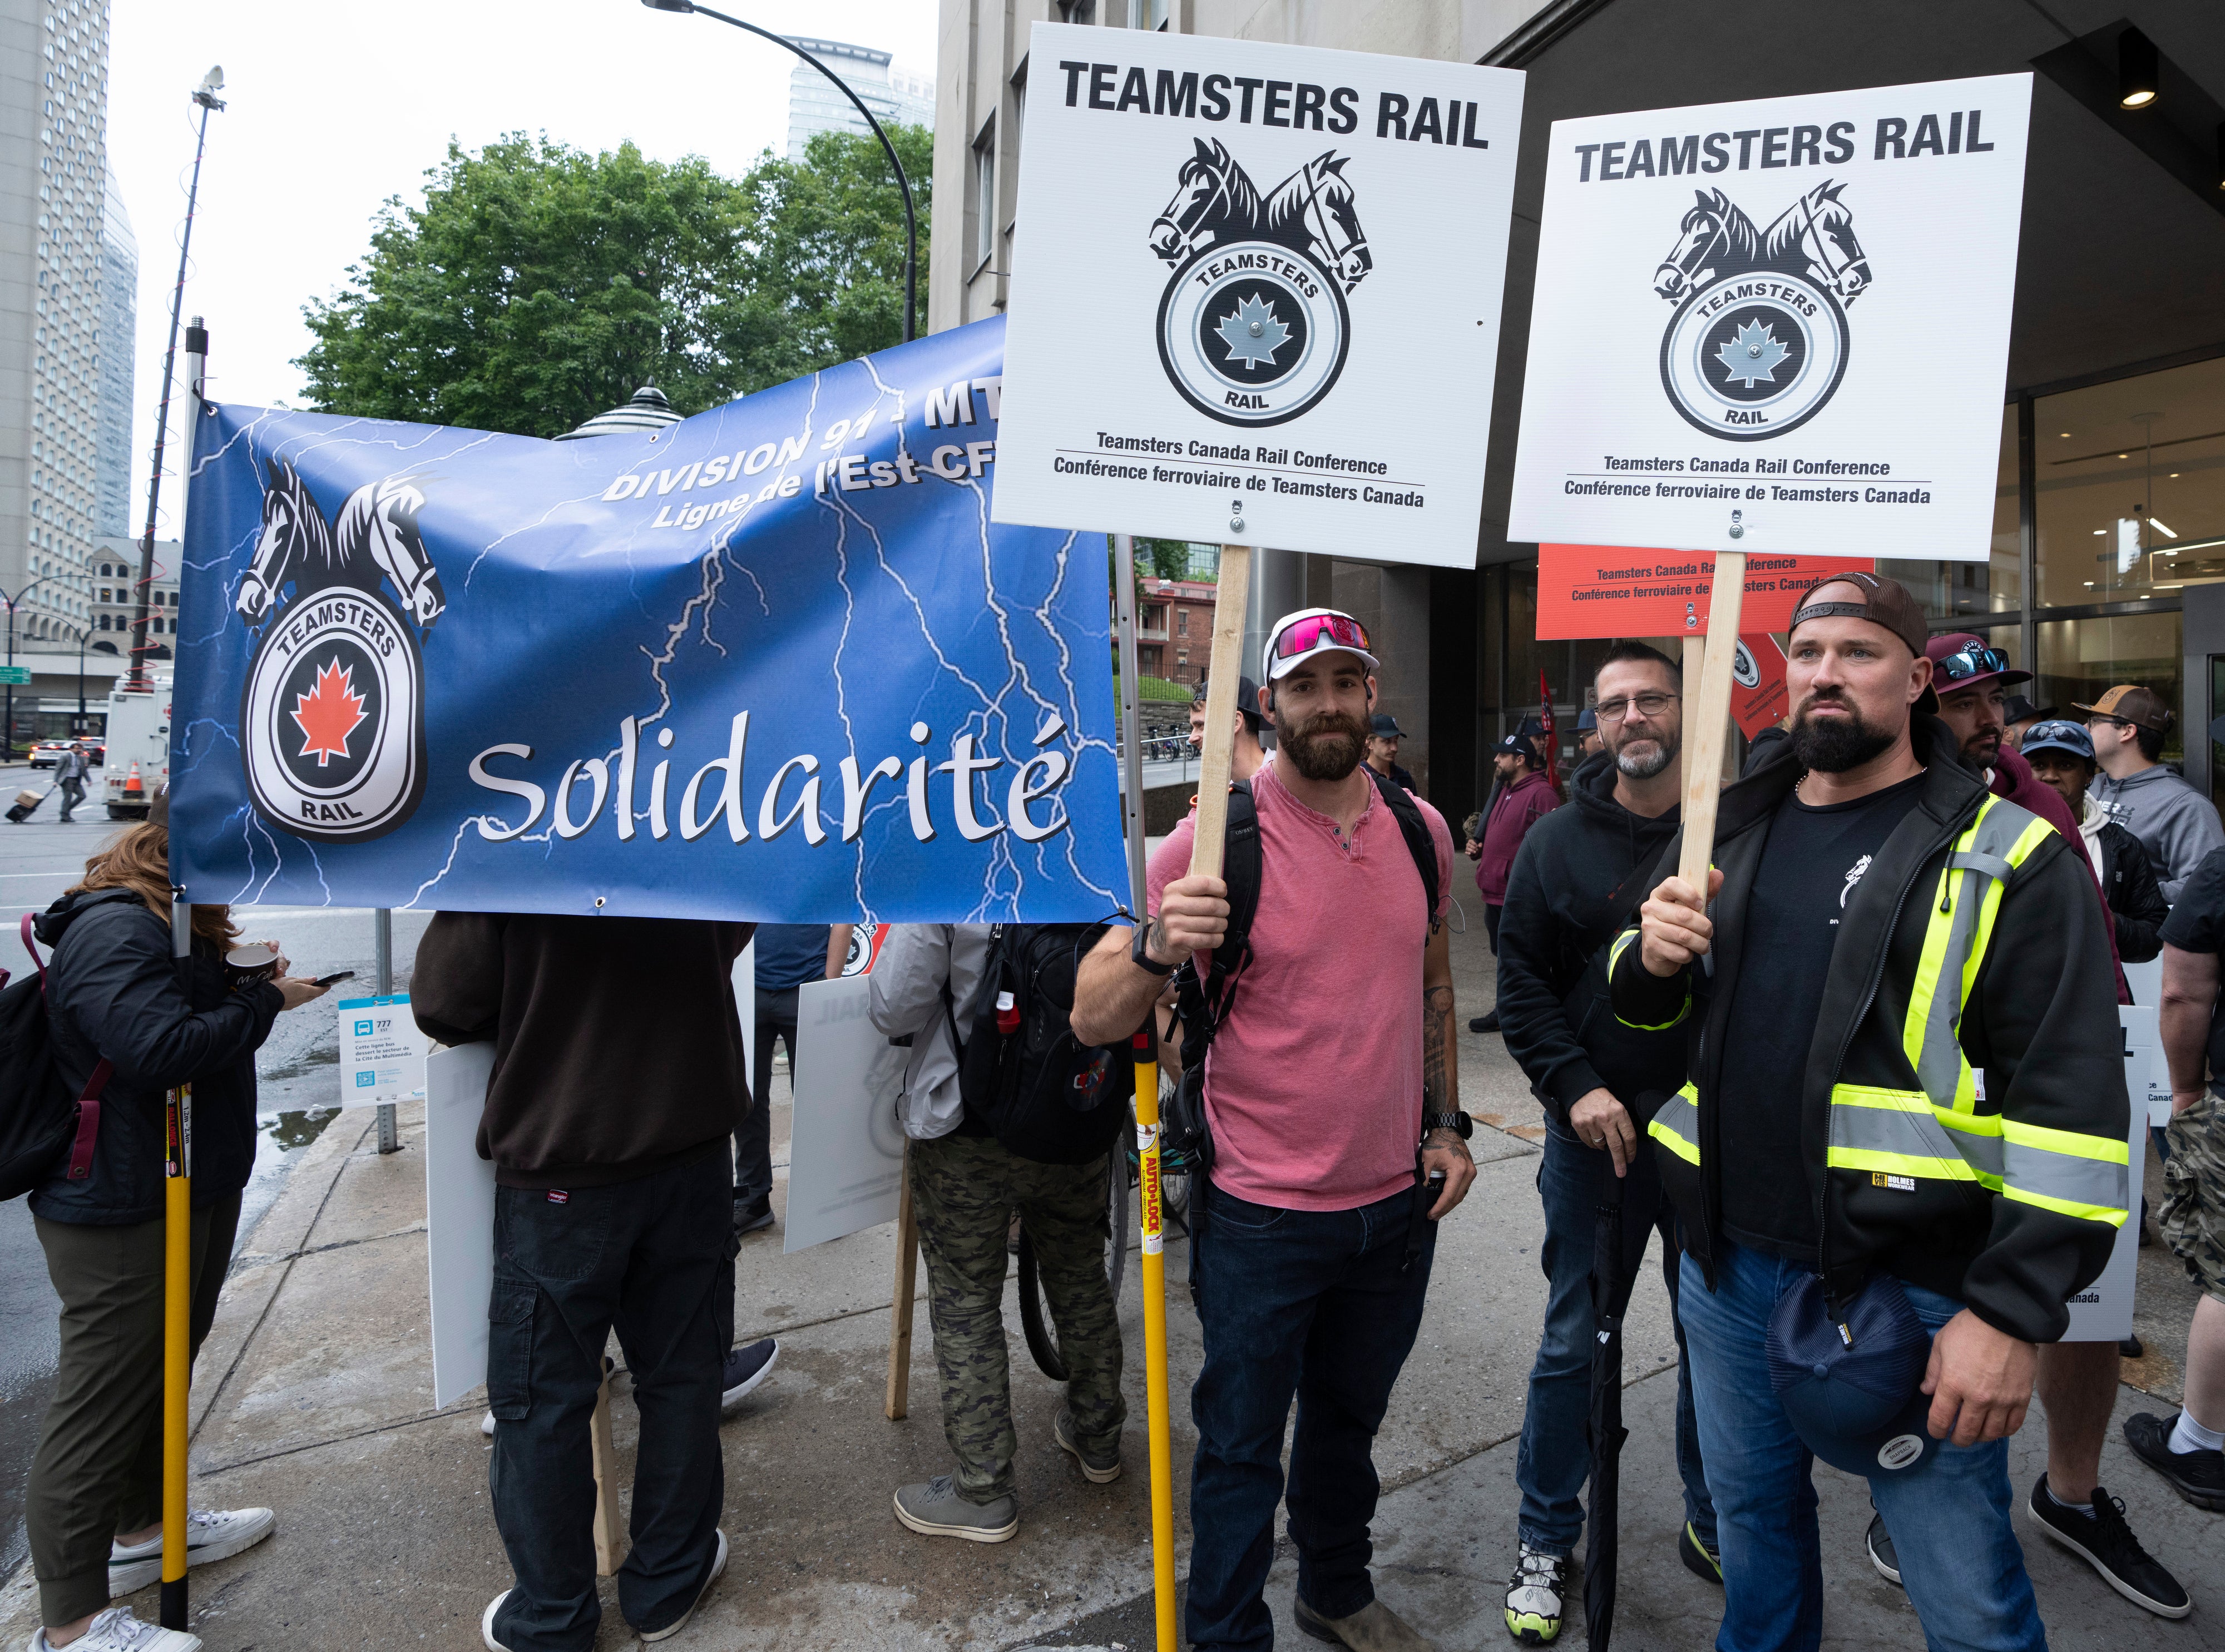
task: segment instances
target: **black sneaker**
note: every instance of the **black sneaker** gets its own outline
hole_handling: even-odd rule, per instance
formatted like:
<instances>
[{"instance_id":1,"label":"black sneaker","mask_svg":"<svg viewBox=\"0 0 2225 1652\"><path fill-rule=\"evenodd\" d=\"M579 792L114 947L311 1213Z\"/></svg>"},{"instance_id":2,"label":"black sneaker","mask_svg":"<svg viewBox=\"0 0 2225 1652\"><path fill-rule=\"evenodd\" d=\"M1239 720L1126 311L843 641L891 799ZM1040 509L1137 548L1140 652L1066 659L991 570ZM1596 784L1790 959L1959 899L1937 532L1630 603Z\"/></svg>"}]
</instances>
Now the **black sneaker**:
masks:
<instances>
[{"instance_id":1,"label":"black sneaker","mask_svg":"<svg viewBox=\"0 0 2225 1652\"><path fill-rule=\"evenodd\" d=\"M2051 1495L2044 1472L2031 1491L2026 1508L2048 1537L2086 1560L2107 1583L2127 1598L2164 1618L2184 1618L2192 1611L2190 1597L2171 1573L2144 1550L2124 1518L2124 1504L2097 1484L2093 1491L2090 1516L2064 1507Z\"/></svg>"},{"instance_id":2,"label":"black sneaker","mask_svg":"<svg viewBox=\"0 0 2225 1652\"><path fill-rule=\"evenodd\" d=\"M2156 1471L2188 1502L2204 1510L2225 1512L2225 1452L2205 1449L2185 1453L2173 1450L2169 1444L2177 1415L2163 1418L2144 1412L2128 1417L2122 1425L2122 1434L2137 1456Z\"/></svg>"},{"instance_id":3,"label":"black sneaker","mask_svg":"<svg viewBox=\"0 0 2225 1652\"><path fill-rule=\"evenodd\" d=\"M1468 1022L1468 1029L1473 1033L1481 1035L1500 1030L1499 1016L1495 1009L1482 1016L1473 1018Z\"/></svg>"},{"instance_id":4,"label":"black sneaker","mask_svg":"<svg viewBox=\"0 0 2225 1652\"><path fill-rule=\"evenodd\" d=\"M778 1363L779 1346L776 1339L768 1338L732 1350L726 1357L722 1375L721 1411L730 1411L767 1378Z\"/></svg>"},{"instance_id":5,"label":"black sneaker","mask_svg":"<svg viewBox=\"0 0 2225 1652\"><path fill-rule=\"evenodd\" d=\"M1870 1561L1880 1575L1894 1585L1905 1587L1892 1541L1881 1515L1874 1513L1866 1533L1865 1545Z\"/></svg>"},{"instance_id":6,"label":"black sneaker","mask_svg":"<svg viewBox=\"0 0 2225 1652\"><path fill-rule=\"evenodd\" d=\"M2144 1358L2145 1352L2144 1343L2137 1335L2130 1335L2120 1339L2119 1345L2120 1358L2139 1359Z\"/></svg>"},{"instance_id":7,"label":"black sneaker","mask_svg":"<svg viewBox=\"0 0 2225 1652\"><path fill-rule=\"evenodd\" d=\"M768 1195L754 1200L736 1200L732 1207L732 1225L737 1237L771 1226L776 1219Z\"/></svg>"},{"instance_id":8,"label":"black sneaker","mask_svg":"<svg viewBox=\"0 0 2225 1652\"><path fill-rule=\"evenodd\" d=\"M1723 1584L1719 1550L1699 1538L1692 1523L1688 1520L1681 1531L1677 1546L1678 1557L1687 1569L1703 1580L1721 1587Z\"/></svg>"}]
</instances>

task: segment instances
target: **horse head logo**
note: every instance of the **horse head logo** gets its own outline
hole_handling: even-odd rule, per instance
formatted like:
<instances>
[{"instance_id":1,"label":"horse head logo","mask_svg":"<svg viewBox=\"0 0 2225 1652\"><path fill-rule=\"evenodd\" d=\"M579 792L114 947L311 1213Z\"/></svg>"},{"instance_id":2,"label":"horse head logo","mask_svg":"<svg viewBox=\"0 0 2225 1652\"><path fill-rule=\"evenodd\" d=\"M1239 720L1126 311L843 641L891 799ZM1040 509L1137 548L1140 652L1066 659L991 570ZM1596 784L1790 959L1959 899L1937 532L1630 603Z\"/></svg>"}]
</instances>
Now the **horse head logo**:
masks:
<instances>
[{"instance_id":1,"label":"horse head logo","mask_svg":"<svg viewBox=\"0 0 2225 1652\"><path fill-rule=\"evenodd\" d=\"M1154 254L1170 264L1179 264L1195 249L1250 235L1256 223L1261 204L1258 191L1221 142L1195 139L1195 154L1184 161L1178 172L1176 192L1151 226L1150 244Z\"/></svg>"},{"instance_id":2,"label":"horse head logo","mask_svg":"<svg viewBox=\"0 0 2225 1652\"><path fill-rule=\"evenodd\" d=\"M288 584L305 593L339 585L377 594L382 578L390 582L397 599L421 627L428 629L446 609L444 591L426 550L415 519L426 501L414 477L392 478L358 487L330 522L292 462L275 458L269 462L262 524L250 570L241 580L234 607L252 623L269 617Z\"/></svg>"},{"instance_id":3,"label":"horse head logo","mask_svg":"<svg viewBox=\"0 0 2225 1652\"><path fill-rule=\"evenodd\" d=\"M1829 288L1843 303L1851 303L1872 282L1868 260L1854 232L1851 211L1841 199L1843 183L1828 181L1803 195L1765 231L1765 247L1769 266L1805 275Z\"/></svg>"},{"instance_id":4,"label":"horse head logo","mask_svg":"<svg viewBox=\"0 0 2225 1652\"><path fill-rule=\"evenodd\" d=\"M418 525L425 498L416 477L391 477L358 486L329 520L292 461L275 458L268 463L261 522L250 569L240 579L234 608L260 633L241 699L241 745L250 794L264 821L295 836L327 843L364 840L392 831L415 813L426 785L425 672L419 641L446 610L445 594Z\"/></svg>"},{"instance_id":5,"label":"horse head logo","mask_svg":"<svg viewBox=\"0 0 2225 1652\"><path fill-rule=\"evenodd\" d=\"M1740 273L1754 268L1760 244L1759 231L1745 212L1729 200L1721 189L1696 192L1696 205L1683 214L1677 240L1662 260L1654 275L1654 289L1662 298L1678 302L1696 288L1727 275Z\"/></svg>"}]
</instances>

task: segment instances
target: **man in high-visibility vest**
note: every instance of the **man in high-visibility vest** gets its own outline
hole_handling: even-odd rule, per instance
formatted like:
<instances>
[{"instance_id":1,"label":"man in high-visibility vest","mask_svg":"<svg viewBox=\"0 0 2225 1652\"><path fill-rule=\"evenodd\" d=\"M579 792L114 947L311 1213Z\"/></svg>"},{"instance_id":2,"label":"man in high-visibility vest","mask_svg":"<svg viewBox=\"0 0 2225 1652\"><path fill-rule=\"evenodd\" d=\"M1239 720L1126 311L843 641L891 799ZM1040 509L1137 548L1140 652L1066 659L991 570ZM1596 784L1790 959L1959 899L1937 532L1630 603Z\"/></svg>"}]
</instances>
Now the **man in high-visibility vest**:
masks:
<instances>
[{"instance_id":1,"label":"man in high-visibility vest","mask_svg":"<svg viewBox=\"0 0 2225 1652\"><path fill-rule=\"evenodd\" d=\"M2100 1275L2127 1210L2127 1115L2109 946L2088 874L2051 826L1987 788L1957 761L1957 742L1937 717L1923 611L1897 581L1868 573L1837 576L1808 592L1792 617L1787 669L1793 733L1721 798L1707 897L1676 877L1663 882L1617 943L1611 977L1614 1013L1627 1024L1689 1028L1692 1080L1654 1111L1648 1131L1688 1236L1680 1301L1727 1593L1721 1652L1817 1644L1822 1593L1810 1446L1822 1441L1779 1398L1806 1374L1770 1365L1772 1320L1781 1300L1815 1290L1843 1326L1869 1292L1902 1300L1930 1338L1922 1439L1896 1434L1864 1471L1895 1541L1904 1583L1932 1644L2039 1649L2045 1638L2011 1520L2006 1438L2021 1425L2032 1393L2037 1345L2062 1336L2067 1298Z\"/></svg>"}]
</instances>

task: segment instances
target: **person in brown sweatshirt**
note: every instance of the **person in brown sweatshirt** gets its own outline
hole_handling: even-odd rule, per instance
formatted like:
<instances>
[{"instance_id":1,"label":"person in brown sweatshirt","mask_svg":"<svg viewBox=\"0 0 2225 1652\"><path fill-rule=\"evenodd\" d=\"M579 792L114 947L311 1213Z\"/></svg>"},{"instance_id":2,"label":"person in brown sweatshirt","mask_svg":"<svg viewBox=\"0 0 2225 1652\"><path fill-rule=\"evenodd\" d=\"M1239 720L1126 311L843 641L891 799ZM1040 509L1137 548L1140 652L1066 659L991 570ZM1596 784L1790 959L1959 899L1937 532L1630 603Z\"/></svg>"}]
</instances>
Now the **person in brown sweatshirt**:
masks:
<instances>
[{"instance_id":1,"label":"person in brown sweatshirt","mask_svg":"<svg viewBox=\"0 0 2225 1652\"><path fill-rule=\"evenodd\" d=\"M444 1044L492 1041L495 1059L477 1142L496 1168L495 1269L489 1312L488 1399L497 1425L490 1471L491 1500L517 1581L489 1605L481 1624L485 1644L506 1652L586 1652L600 1618L591 1529L594 1497L589 1428L609 1331L617 1329L641 1419L629 1553L617 1579L621 1612L644 1640L663 1639L685 1623L726 1565L719 1420L723 1355L733 1335L730 1138L752 1105L730 972L753 930L742 922L441 912L419 942L410 998L418 1025Z\"/></svg>"}]
</instances>

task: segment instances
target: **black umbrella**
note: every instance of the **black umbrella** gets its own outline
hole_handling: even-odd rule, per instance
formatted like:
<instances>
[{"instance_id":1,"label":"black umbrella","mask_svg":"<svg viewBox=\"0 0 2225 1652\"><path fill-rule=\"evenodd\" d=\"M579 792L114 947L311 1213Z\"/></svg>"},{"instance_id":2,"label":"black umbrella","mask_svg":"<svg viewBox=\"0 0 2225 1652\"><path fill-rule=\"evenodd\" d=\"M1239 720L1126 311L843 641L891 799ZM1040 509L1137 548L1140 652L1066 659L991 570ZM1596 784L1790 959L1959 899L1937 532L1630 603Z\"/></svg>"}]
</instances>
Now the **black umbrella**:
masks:
<instances>
[{"instance_id":1,"label":"black umbrella","mask_svg":"<svg viewBox=\"0 0 2225 1652\"><path fill-rule=\"evenodd\" d=\"M1588 1647L1594 1652L1607 1652L1615 1604L1618 1535L1619 1457L1628 1433L1622 1421L1623 1320L1632 1290L1634 1269L1627 1265L1623 1177L1615 1175L1601 1154L1594 1210L1594 1256L1589 1287L1594 1318L1588 1436L1591 1456L1584 1574Z\"/></svg>"}]
</instances>

